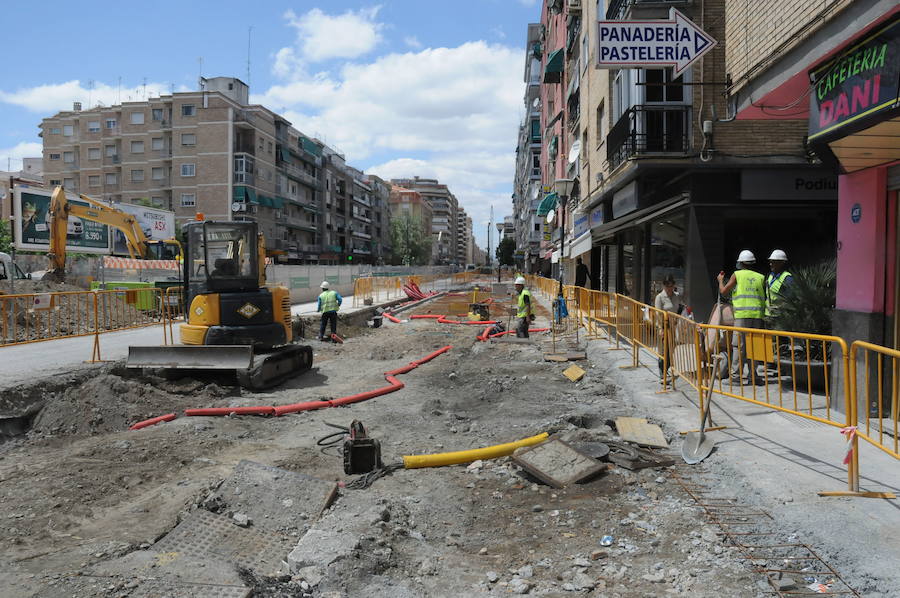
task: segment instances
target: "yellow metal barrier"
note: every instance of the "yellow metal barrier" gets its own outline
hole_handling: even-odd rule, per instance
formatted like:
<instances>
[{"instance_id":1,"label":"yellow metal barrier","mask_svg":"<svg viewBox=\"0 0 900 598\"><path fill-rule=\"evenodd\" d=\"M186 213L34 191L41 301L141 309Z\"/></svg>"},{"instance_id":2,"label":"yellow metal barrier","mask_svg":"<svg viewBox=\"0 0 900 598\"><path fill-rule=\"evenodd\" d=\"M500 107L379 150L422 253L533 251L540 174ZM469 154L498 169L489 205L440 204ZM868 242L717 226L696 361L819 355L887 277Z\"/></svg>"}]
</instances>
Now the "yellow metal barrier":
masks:
<instances>
[{"instance_id":1,"label":"yellow metal barrier","mask_svg":"<svg viewBox=\"0 0 900 598\"><path fill-rule=\"evenodd\" d=\"M900 459L900 442L898 418L900 414L900 351L862 341L854 341L850 348L849 368L850 404L853 411L849 419L855 428L846 430L852 437L853 460L857 477L855 481L858 490L858 445L855 439L860 438L896 459Z\"/></svg>"}]
</instances>

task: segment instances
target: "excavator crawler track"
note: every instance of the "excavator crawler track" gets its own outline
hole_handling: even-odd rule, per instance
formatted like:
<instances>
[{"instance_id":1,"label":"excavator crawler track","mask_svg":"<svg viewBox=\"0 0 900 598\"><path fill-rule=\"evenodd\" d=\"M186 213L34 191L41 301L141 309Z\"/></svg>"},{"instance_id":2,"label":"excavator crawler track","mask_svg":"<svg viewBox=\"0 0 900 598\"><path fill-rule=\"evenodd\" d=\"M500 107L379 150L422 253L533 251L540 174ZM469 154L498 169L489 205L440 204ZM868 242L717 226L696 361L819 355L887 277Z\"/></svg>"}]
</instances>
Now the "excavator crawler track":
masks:
<instances>
[{"instance_id":1,"label":"excavator crawler track","mask_svg":"<svg viewBox=\"0 0 900 598\"><path fill-rule=\"evenodd\" d=\"M252 390L263 390L275 386L288 379L299 375L308 370L312 367L313 359L312 347L305 345L286 345L269 352L254 354L252 366L247 369L236 370L237 381L242 387Z\"/></svg>"}]
</instances>

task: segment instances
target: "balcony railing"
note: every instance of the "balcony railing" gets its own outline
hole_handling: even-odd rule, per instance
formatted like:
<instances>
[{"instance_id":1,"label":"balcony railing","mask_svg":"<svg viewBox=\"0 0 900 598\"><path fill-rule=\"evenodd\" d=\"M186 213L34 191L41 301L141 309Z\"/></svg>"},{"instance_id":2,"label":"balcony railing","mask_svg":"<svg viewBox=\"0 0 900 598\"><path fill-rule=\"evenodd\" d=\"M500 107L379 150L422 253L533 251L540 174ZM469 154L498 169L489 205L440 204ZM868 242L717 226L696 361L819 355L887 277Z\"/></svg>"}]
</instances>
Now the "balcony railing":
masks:
<instances>
[{"instance_id":1,"label":"balcony railing","mask_svg":"<svg viewBox=\"0 0 900 598\"><path fill-rule=\"evenodd\" d=\"M612 170L624 161L637 156L668 154L684 154L689 150L690 106L668 105L638 105L629 109L612 128L607 138L607 158Z\"/></svg>"},{"instance_id":2,"label":"balcony railing","mask_svg":"<svg viewBox=\"0 0 900 598\"><path fill-rule=\"evenodd\" d=\"M158 158L172 158L172 148L164 148L160 149L153 150L153 155Z\"/></svg>"},{"instance_id":3,"label":"balcony railing","mask_svg":"<svg viewBox=\"0 0 900 598\"><path fill-rule=\"evenodd\" d=\"M113 155L111 156L105 156L103 159L103 165L116 165L120 164L120 159L118 155Z\"/></svg>"},{"instance_id":4,"label":"balcony railing","mask_svg":"<svg viewBox=\"0 0 900 598\"><path fill-rule=\"evenodd\" d=\"M281 162L278 166L283 169L285 173L310 185L315 188L319 188L319 180L314 176L305 171L304 170L286 162Z\"/></svg>"},{"instance_id":5,"label":"balcony railing","mask_svg":"<svg viewBox=\"0 0 900 598\"><path fill-rule=\"evenodd\" d=\"M606 16L607 20L622 20L630 17L629 11L632 7L644 5L647 9L655 6L664 7L670 5L688 4L687 0L609 0L607 7Z\"/></svg>"},{"instance_id":6,"label":"balcony railing","mask_svg":"<svg viewBox=\"0 0 900 598\"><path fill-rule=\"evenodd\" d=\"M366 239L371 239L372 235L368 233L366 233L362 231L353 230L352 233L353 236Z\"/></svg>"}]
</instances>

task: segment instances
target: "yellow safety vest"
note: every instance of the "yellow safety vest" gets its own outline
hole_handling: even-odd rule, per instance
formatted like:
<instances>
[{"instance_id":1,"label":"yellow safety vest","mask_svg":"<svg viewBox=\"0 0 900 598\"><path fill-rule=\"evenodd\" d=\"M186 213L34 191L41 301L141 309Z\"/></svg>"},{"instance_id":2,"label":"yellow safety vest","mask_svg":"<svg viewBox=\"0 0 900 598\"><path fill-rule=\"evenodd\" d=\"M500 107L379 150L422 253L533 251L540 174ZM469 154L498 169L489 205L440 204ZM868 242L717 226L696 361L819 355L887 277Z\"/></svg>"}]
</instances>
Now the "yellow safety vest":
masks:
<instances>
[{"instance_id":1,"label":"yellow safety vest","mask_svg":"<svg viewBox=\"0 0 900 598\"><path fill-rule=\"evenodd\" d=\"M319 297L321 301L321 312L326 313L332 311L338 311L339 307L336 291L328 290L322 293Z\"/></svg>"},{"instance_id":2,"label":"yellow safety vest","mask_svg":"<svg viewBox=\"0 0 900 598\"><path fill-rule=\"evenodd\" d=\"M763 318L766 301L764 289L765 278L763 275L750 270L737 270L734 274L737 282L732 295L732 303L735 319Z\"/></svg>"},{"instance_id":3,"label":"yellow safety vest","mask_svg":"<svg viewBox=\"0 0 900 598\"><path fill-rule=\"evenodd\" d=\"M766 280L768 292L766 298L766 317L771 316L773 312L777 309L777 304L780 300L780 290L784 282L791 275L789 271L784 271L777 276L771 273L767 276Z\"/></svg>"},{"instance_id":4,"label":"yellow safety vest","mask_svg":"<svg viewBox=\"0 0 900 598\"><path fill-rule=\"evenodd\" d=\"M522 318L530 316L533 311L531 292L524 288L518 295L518 306L517 317ZM527 296L529 300L527 304L524 299Z\"/></svg>"}]
</instances>

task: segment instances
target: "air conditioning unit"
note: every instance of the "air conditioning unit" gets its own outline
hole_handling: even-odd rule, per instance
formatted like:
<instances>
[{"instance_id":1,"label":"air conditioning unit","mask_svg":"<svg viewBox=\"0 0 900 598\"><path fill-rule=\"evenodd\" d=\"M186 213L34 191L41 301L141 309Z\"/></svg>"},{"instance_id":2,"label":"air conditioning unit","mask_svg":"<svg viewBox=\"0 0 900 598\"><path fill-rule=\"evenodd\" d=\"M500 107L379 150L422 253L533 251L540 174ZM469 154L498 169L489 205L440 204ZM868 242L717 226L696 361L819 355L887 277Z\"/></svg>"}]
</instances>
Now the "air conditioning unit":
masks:
<instances>
[{"instance_id":1,"label":"air conditioning unit","mask_svg":"<svg viewBox=\"0 0 900 598\"><path fill-rule=\"evenodd\" d=\"M567 0L568 12L572 13L573 12L580 12L582 8L581 0Z\"/></svg>"}]
</instances>

